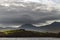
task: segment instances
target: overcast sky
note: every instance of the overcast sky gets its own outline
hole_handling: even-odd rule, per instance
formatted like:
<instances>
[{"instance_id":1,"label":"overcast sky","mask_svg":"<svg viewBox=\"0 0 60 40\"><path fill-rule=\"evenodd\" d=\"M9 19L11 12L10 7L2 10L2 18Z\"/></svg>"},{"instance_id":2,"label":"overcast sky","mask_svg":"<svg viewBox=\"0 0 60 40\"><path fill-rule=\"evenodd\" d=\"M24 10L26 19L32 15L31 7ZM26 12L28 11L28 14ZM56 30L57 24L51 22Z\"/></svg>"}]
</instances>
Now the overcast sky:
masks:
<instances>
[{"instance_id":1,"label":"overcast sky","mask_svg":"<svg viewBox=\"0 0 60 40\"><path fill-rule=\"evenodd\" d=\"M60 21L60 0L0 0L0 26L3 27L9 27L7 26L11 27L9 26L14 27L12 26L17 27L22 24L29 23L33 24L41 26L39 25L44 25L42 24L43 22L45 26L45 24L49 24L57 20L58 21Z\"/></svg>"}]
</instances>

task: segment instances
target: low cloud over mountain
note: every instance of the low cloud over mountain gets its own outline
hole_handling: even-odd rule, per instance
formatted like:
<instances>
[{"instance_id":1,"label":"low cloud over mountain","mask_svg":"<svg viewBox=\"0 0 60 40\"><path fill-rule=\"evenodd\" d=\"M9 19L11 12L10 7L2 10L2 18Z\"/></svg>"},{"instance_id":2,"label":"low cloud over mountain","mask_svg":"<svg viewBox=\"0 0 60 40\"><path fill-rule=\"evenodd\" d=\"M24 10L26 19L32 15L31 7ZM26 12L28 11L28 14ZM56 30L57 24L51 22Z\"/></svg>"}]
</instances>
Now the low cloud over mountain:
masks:
<instances>
[{"instance_id":1,"label":"low cloud over mountain","mask_svg":"<svg viewBox=\"0 0 60 40\"><path fill-rule=\"evenodd\" d=\"M0 2L0 24L5 24L3 25L7 24L12 25L13 24L14 25L18 25L26 23L37 24L41 23L45 23L47 21L56 20L60 20L60 8L59 4L52 1L47 1L44 3L43 4L41 0L40 4L39 2L33 2L29 1L31 2L27 2L15 1L17 0L14 1L10 0L12 1L7 0L9 1L4 1ZM44 2L44 1L43 0L43 2ZM46 3L47 2L49 3Z\"/></svg>"},{"instance_id":2,"label":"low cloud over mountain","mask_svg":"<svg viewBox=\"0 0 60 40\"><path fill-rule=\"evenodd\" d=\"M54 23L44 26L38 27L31 24L24 24L20 27L19 28L19 29L23 29L33 31L45 32L60 32L60 22L52 22Z\"/></svg>"}]
</instances>

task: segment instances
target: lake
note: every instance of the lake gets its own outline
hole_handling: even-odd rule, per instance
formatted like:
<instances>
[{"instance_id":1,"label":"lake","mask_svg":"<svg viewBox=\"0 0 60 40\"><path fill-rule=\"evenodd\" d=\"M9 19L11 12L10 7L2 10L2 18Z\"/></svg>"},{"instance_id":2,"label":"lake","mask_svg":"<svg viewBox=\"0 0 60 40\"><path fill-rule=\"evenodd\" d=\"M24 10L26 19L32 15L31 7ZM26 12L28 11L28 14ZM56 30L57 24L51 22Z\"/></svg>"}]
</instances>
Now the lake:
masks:
<instances>
[{"instance_id":1,"label":"lake","mask_svg":"<svg viewBox=\"0 0 60 40\"><path fill-rule=\"evenodd\" d=\"M0 38L0 40L60 40L60 38Z\"/></svg>"}]
</instances>

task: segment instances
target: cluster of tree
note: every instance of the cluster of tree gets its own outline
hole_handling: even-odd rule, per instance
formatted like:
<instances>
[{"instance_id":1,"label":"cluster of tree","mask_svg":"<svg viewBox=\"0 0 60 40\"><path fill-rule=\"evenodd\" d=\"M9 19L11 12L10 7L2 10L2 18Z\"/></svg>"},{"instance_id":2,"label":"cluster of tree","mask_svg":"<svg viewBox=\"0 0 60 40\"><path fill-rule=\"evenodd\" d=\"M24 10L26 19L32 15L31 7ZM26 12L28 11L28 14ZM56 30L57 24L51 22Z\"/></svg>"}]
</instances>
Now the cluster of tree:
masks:
<instances>
[{"instance_id":1,"label":"cluster of tree","mask_svg":"<svg viewBox=\"0 0 60 40\"><path fill-rule=\"evenodd\" d=\"M19 30L11 30L3 32L0 32L0 37L60 37L60 32L58 33L51 33L45 32L47 33L39 32L31 31L27 31L23 29Z\"/></svg>"}]
</instances>

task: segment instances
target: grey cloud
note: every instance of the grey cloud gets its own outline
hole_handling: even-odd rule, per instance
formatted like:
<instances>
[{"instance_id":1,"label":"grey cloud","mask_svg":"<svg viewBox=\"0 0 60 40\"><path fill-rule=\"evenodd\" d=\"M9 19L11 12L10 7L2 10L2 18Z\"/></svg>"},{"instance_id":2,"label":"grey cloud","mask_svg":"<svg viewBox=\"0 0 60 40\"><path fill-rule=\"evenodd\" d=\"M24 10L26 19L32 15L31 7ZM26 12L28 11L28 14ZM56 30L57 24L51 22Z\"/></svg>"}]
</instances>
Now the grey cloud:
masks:
<instances>
[{"instance_id":1,"label":"grey cloud","mask_svg":"<svg viewBox=\"0 0 60 40\"><path fill-rule=\"evenodd\" d=\"M52 6L52 10L50 11L46 9L47 5L41 4L40 5L36 3L31 4L33 3L28 4L31 6L29 6L26 4L27 5L23 4L27 7L15 6L11 5L10 7L1 6L0 4L0 23L5 24L19 24L30 23L34 24L41 23L45 23L47 21L52 20L56 20L60 19L60 15L58 10L53 7ZM38 9L35 8L40 7L42 7ZM45 6L45 9L42 8L43 7ZM37 10L32 10L35 9Z\"/></svg>"}]
</instances>

